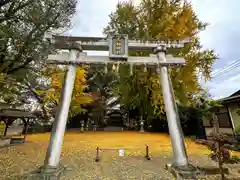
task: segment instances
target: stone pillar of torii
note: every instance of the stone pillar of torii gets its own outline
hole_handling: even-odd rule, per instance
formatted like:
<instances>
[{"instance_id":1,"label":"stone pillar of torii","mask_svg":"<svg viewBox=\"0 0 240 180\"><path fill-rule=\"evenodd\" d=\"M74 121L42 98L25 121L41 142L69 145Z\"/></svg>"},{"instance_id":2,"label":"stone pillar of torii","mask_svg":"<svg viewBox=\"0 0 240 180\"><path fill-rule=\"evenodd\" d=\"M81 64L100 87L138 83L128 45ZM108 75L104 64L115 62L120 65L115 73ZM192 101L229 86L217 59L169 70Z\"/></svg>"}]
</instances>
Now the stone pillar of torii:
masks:
<instances>
[{"instance_id":1,"label":"stone pillar of torii","mask_svg":"<svg viewBox=\"0 0 240 180\"><path fill-rule=\"evenodd\" d=\"M68 115L76 73L76 69L77 65L86 64L103 64L107 65L109 63L128 63L130 66L135 65L156 66L157 72L159 76L163 93L163 97L167 119L171 141L173 154L173 160L172 164L166 166L169 170L173 171L181 176L188 175L195 176L196 169L189 164L184 141L184 138L181 126L170 78L168 72L168 67L179 67L185 64L184 58L175 57L166 54L180 50L188 40L184 41L170 41L172 42L148 41L143 42L141 41L128 40L128 35L115 35L105 38L99 37L83 37L61 36L49 35L46 37L54 45L56 49L65 50L69 50L69 53L56 54L48 56L48 63L55 64L67 65L67 68L61 93L60 102L54 123L51 135L49 146L46 155L45 162L43 168L45 171L49 172L58 168L60 159L61 152ZM90 56L85 52L81 52L84 50L109 51L109 56ZM136 56L128 56L128 51L133 52L146 52L155 54L148 57Z\"/></svg>"}]
</instances>

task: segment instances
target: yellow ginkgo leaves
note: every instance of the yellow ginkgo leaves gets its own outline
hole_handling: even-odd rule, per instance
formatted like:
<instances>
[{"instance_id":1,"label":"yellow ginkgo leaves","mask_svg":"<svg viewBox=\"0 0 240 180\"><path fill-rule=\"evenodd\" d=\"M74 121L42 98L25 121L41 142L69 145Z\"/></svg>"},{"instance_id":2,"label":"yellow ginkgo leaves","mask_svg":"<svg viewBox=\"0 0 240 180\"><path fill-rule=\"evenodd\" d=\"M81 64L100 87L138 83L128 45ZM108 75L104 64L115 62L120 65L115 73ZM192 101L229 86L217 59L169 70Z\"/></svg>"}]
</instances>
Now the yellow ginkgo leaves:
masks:
<instances>
[{"instance_id":1,"label":"yellow ginkgo leaves","mask_svg":"<svg viewBox=\"0 0 240 180\"><path fill-rule=\"evenodd\" d=\"M70 110L70 114L68 115L72 116L75 115L84 111L85 110L81 108L81 105L91 103L93 100L91 95L87 93L85 93L85 91L88 87L86 83L86 72L84 68L81 67L77 69L76 74L75 82L72 97ZM57 104L59 103L62 86L64 75L65 74L64 69L59 70L59 69L54 72L51 73L51 89L50 87L46 94L46 100L52 100L56 102Z\"/></svg>"}]
</instances>

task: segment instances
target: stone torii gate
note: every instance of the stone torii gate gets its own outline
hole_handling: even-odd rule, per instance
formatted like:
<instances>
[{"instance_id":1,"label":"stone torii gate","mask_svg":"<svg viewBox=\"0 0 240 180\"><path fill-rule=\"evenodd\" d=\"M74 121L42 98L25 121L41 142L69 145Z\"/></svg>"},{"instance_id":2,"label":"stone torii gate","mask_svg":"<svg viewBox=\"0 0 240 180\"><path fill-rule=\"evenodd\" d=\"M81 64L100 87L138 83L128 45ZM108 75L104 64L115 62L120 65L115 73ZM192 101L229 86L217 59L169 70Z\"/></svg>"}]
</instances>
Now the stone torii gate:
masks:
<instances>
[{"instance_id":1,"label":"stone torii gate","mask_svg":"<svg viewBox=\"0 0 240 180\"><path fill-rule=\"evenodd\" d=\"M178 50L183 47L187 41L181 41L163 42L157 41L145 42L129 40L127 35L114 35L107 38L97 37L80 37L48 35L46 38L54 45L56 49L65 50L69 50L69 52L55 55L49 55L47 63L67 65L67 69L64 79L59 107L53 127L49 145L46 155L44 166L38 173L38 177L43 178L50 177L58 180L60 171L59 163L60 159L61 151L69 110L76 73L76 66L83 64L104 64L107 66L108 63L128 63L132 68L132 65L156 66L160 80L163 94L164 102L167 118L173 153L173 163L166 166L169 170L181 176L195 176L197 169L189 164L184 142L184 138L180 122L170 78L168 72L168 67L179 67L185 64L184 58L177 58L167 54ZM109 56L88 56L86 52L81 52L84 50L88 50L109 51ZM155 54L148 57L134 56L128 56L128 51L133 52L146 52Z\"/></svg>"}]
</instances>

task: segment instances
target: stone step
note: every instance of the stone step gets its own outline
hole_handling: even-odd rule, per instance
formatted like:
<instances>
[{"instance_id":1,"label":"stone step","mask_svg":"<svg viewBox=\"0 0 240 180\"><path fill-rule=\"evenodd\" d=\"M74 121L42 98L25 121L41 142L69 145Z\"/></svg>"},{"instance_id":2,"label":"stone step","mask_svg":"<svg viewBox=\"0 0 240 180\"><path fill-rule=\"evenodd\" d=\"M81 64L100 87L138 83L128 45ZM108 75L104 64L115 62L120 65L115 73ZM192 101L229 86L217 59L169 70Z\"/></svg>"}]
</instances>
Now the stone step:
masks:
<instances>
[{"instance_id":1,"label":"stone step","mask_svg":"<svg viewBox=\"0 0 240 180\"><path fill-rule=\"evenodd\" d=\"M114 132L118 132L123 131L123 127L119 126L108 126L104 128L104 131Z\"/></svg>"}]
</instances>

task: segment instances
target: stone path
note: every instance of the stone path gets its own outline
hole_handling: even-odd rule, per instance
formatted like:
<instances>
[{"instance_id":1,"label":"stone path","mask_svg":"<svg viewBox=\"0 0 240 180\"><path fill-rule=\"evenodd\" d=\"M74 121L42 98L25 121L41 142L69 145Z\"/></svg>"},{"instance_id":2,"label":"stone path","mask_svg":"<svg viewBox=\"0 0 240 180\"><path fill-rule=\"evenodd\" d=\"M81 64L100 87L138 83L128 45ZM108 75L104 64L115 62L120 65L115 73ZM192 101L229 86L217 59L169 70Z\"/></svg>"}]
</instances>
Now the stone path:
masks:
<instances>
[{"instance_id":1,"label":"stone path","mask_svg":"<svg viewBox=\"0 0 240 180\"><path fill-rule=\"evenodd\" d=\"M175 178L169 172L165 170L165 164L171 162L171 158L167 156L163 157L153 157L150 161L146 160L142 157L136 157L112 157L112 161L102 159L100 163L90 162L85 167L82 163L77 165L77 161L84 162L84 160L80 158L75 158L71 160L75 165L74 169L66 173L62 178L62 180L74 179L75 180L86 180L90 179L97 180L107 180L105 179L114 180L172 180ZM203 167L216 167L216 164L206 159L206 157L191 157L191 163L198 166ZM235 172L230 166L230 176L227 178L234 180L240 179L240 174ZM210 175L206 176L202 176L198 179L215 180L219 180L221 176L217 175ZM205 161L200 161L201 160L207 160Z\"/></svg>"}]
</instances>

